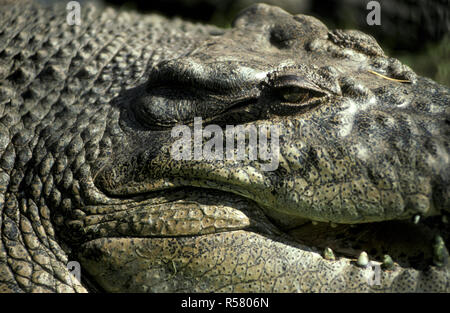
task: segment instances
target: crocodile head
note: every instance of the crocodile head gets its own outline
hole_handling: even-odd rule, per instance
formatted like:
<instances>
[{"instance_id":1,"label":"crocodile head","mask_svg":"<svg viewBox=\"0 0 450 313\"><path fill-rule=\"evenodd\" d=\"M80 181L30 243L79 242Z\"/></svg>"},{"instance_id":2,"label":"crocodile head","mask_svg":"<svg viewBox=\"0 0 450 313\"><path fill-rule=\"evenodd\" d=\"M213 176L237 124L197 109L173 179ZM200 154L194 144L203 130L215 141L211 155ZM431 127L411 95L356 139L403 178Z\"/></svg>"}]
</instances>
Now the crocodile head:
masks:
<instances>
[{"instance_id":1,"label":"crocodile head","mask_svg":"<svg viewBox=\"0 0 450 313\"><path fill-rule=\"evenodd\" d=\"M349 261L362 250L370 251L379 260L388 253L405 268L419 268L432 260L432 238L438 228L446 227L434 218L450 208L449 144L450 140L449 89L421 77L395 59L388 58L373 38L358 31L331 30L311 16L289 14L278 8L258 4L242 12L235 20L231 29L216 32L194 49L176 58L162 61L153 69L145 83L122 94L113 104L117 112L118 136L110 157L98 164L94 172L96 187L109 197L123 201L126 208L133 207L129 217L107 227L90 227L88 233L94 237L101 232L116 236L193 236L231 232L242 229L265 234L287 233L300 243L317 248L331 247ZM227 125L246 127L244 158L239 158L234 146L235 134L227 131ZM186 153L180 158L173 157L174 144ZM264 138L273 159L263 155ZM223 282L211 283L208 276L208 288L222 287ZM162 197L170 203L170 209L156 200ZM411 221L415 218L426 221L416 227ZM205 131L194 138L200 129Z\"/></svg>"},{"instance_id":2,"label":"crocodile head","mask_svg":"<svg viewBox=\"0 0 450 313\"><path fill-rule=\"evenodd\" d=\"M113 44L103 52L93 44L75 57L68 68L74 75L62 90L55 110L43 117L47 124L41 127L41 139L36 143L34 176L24 181L29 188L30 202L40 206L40 211L28 208L23 216L50 215L57 240L71 259L81 261L83 277L95 288L111 291L326 291L449 291L450 271L446 262L448 255L443 240L449 237L445 216L450 208L449 144L450 140L449 89L415 73L397 60L387 57L373 38L358 31L330 30L315 18L303 15L291 15L279 8L258 4L241 12L230 29L197 30L198 39L183 46L183 37L173 39L179 46L169 47L170 40L161 40L161 45L168 45L149 56L145 43L153 38L138 35L145 28L128 29L132 34L130 42L120 36L120 43L130 54L121 55ZM130 71L125 67L130 58L150 63L147 68L136 62ZM374 262L365 268L364 254L356 261L362 251L367 251ZM117 17L117 23L134 23L132 17ZM46 79L62 74L53 66ZM110 61L99 76L94 68ZM396 263L383 262L383 254L389 254ZM45 214L43 203L52 207L52 214ZM76 72L80 60L89 64ZM136 45L142 53L136 56L131 52ZM152 27L165 29L152 19ZM97 53L97 57L84 57L84 53ZM26 76L20 71L13 79Z\"/></svg>"},{"instance_id":3,"label":"crocodile head","mask_svg":"<svg viewBox=\"0 0 450 313\"><path fill-rule=\"evenodd\" d=\"M161 62L153 69L147 82L125 94L113 104L121 113L119 121L123 131L122 145L115 148L114 155L103 168L96 173L96 185L110 195L125 197L157 190L190 186L221 190L248 198L256 202L266 214L284 224L292 224L299 218L318 221L352 224L410 218L416 215L431 216L450 208L449 133L448 89L416 76L413 71L395 59L388 58L372 37L356 31L330 31L315 18L301 15L292 16L280 9L264 6L256 6L243 12L235 21L232 29L212 37L193 50L177 58ZM272 125L278 129L278 138L266 140L269 150L278 148L270 158L262 159L260 148L254 161L248 152L245 160L236 156L234 161L226 154L234 140L226 130L226 125L252 125L258 131L265 129L269 136ZM192 126L192 132L211 124L221 127L222 135L214 126L206 129L205 139L221 137L220 151L213 151L208 159L209 147L201 147L194 152L196 141L185 140L187 154L179 160L174 156L173 147L180 144L179 139L184 130L180 125ZM247 134L247 144L253 144L250 137L257 139L256 145L263 144L259 133Z\"/></svg>"}]
</instances>

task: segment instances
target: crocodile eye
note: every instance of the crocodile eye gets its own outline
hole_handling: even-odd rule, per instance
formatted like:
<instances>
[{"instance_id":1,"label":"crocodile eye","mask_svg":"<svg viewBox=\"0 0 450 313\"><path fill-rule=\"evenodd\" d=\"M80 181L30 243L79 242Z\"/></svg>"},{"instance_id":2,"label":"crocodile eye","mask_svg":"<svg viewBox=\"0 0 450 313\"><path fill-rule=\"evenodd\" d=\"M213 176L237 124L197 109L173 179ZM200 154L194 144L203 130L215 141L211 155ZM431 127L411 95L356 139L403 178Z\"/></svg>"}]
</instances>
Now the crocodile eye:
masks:
<instances>
[{"instance_id":1,"label":"crocodile eye","mask_svg":"<svg viewBox=\"0 0 450 313\"><path fill-rule=\"evenodd\" d=\"M279 90L279 94L283 100L293 103L303 103L315 97L319 97L322 96L321 94L305 89L294 86L295 87L290 87L280 88Z\"/></svg>"},{"instance_id":2,"label":"crocodile eye","mask_svg":"<svg viewBox=\"0 0 450 313\"><path fill-rule=\"evenodd\" d=\"M300 104L308 103L315 100L325 96L327 94L313 83L300 76L294 75L283 75L273 77L270 81L272 88L276 90L277 93L283 102L286 102Z\"/></svg>"}]
</instances>

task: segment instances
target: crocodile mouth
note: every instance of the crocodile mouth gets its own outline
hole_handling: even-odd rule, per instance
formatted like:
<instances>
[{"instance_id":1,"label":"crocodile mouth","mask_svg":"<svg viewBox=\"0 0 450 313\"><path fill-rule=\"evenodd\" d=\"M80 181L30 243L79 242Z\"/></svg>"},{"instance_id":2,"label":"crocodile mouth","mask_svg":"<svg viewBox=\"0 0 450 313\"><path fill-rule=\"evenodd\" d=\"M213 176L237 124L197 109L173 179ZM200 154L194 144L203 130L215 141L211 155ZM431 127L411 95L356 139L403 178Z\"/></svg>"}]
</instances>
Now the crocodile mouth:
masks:
<instances>
[{"instance_id":1,"label":"crocodile mouth","mask_svg":"<svg viewBox=\"0 0 450 313\"><path fill-rule=\"evenodd\" d=\"M366 252L371 260L384 263L387 255L402 268L412 268L423 271L427 269L430 265L437 264L440 256L436 255L435 244L438 235L448 240L449 236L448 227L444 223L448 217L438 216L424 218L422 221L401 220L356 224L333 224L312 222L287 231L296 241L306 245L318 248L322 253L326 249L333 251L336 257L340 256L353 260L357 265L358 259L362 252Z\"/></svg>"},{"instance_id":2,"label":"crocodile mouth","mask_svg":"<svg viewBox=\"0 0 450 313\"><path fill-rule=\"evenodd\" d=\"M114 219L114 230L111 234L111 228L107 228L107 235L98 236L102 231L94 223L86 222L93 226L88 233L94 229L96 234L91 232L91 240L96 237L167 238L194 236L240 230L254 232L275 239L285 240L300 244L330 260L343 258L358 266L358 259L362 252L367 253L371 261L383 263L388 255L398 267L423 271L433 265L442 265L442 261L447 262L448 252L436 252L436 238L443 238L446 243L450 238L447 215L443 215L409 219L353 224L340 224L320 222L292 217L293 223L283 225L266 214L267 208L262 208L258 203L247 197L233 192L203 187L180 186L172 188L131 195L107 195L112 199L119 200L116 210L103 224ZM330 257L325 251L332 251L334 255ZM102 210L96 207L96 211Z\"/></svg>"},{"instance_id":3,"label":"crocodile mouth","mask_svg":"<svg viewBox=\"0 0 450 313\"><path fill-rule=\"evenodd\" d=\"M237 257L234 252L256 258L252 262L267 264L270 272L279 252L281 258L292 256L282 267L301 280L311 261L318 264L311 264L318 271L324 271L325 280L337 275L354 284L365 284L368 274L372 273L372 267L377 265L386 284L378 289L388 288L392 280L410 277L406 289L411 290L428 278L437 286L446 283L448 253L443 238L448 241L449 237L448 226L442 216L427 217L418 223L406 220L378 222L352 225L321 223L297 219L297 225L288 227L279 224L264 213L264 209L253 200L230 192L208 188L186 186L126 196L110 196L111 203L86 207L84 240L79 241L72 252L73 257L79 260L86 272L83 276L86 284L94 291L166 292L172 290L203 292L202 284L196 280L191 282L192 277L206 277L214 291L227 291L221 287L228 284L224 279L229 271L233 271L233 261L228 265L222 264L213 273L209 270L227 255L233 260ZM260 242L279 247L265 252ZM247 280L242 273L235 273L239 279ZM363 252L367 253L369 260L361 260ZM436 242L437 233L441 236L441 242ZM294 280L294 291L300 291ZM184 287L186 282L194 284L190 287ZM267 253L268 259L258 257ZM245 283L251 287L252 280Z\"/></svg>"}]
</instances>

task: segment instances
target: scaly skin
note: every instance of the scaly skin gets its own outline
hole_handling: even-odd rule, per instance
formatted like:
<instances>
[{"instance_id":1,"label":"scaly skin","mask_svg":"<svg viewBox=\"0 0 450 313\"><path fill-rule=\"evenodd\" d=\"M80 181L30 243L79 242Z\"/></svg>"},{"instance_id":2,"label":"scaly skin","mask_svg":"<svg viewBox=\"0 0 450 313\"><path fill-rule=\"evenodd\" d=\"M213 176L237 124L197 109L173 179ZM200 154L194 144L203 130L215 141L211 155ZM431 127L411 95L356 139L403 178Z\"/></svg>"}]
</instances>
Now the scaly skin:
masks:
<instances>
[{"instance_id":1,"label":"scaly skin","mask_svg":"<svg viewBox=\"0 0 450 313\"><path fill-rule=\"evenodd\" d=\"M356 31L330 31L319 21L306 15L292 16L278 8L258 4L242 12L229 30L151 16L83 6L81 27L67 25L65 7L41 8L34 5L1 7L0 27L0 292L83 292L91 288L109 291L157 292L162 291L360 292L367 291L450 291L450 276L445 245L433 254L431 238L439 233L447 240L449 227L435 219L450 208L449 141L449 89L425 78L417 77L411 69L388 57L371 37ZM280 130L279 168L263 172L261 160L230 161L174 160L170 154L172 126L191 123L196 116L211 124L277 125ZM380 273L380 285L369 284L372 269L355 266L354 253L362 248L344 245L389 227L397 243L377 237L366 248L386 244L381 250L406 252L407 257ZM421 267L411 260L422 247L422 259L440 257L444 264ZM65 268L70 259L82 264L82 285ZM318 247L337 245L338 260L323 259ZM402 239L402 231L413 227L417 239L411 245ZM424 226L412 226L403 221L419 214L425 221ZM310 221L340 224L332 233L323 223L314 231Z\"/></svg>"}]
</instances>

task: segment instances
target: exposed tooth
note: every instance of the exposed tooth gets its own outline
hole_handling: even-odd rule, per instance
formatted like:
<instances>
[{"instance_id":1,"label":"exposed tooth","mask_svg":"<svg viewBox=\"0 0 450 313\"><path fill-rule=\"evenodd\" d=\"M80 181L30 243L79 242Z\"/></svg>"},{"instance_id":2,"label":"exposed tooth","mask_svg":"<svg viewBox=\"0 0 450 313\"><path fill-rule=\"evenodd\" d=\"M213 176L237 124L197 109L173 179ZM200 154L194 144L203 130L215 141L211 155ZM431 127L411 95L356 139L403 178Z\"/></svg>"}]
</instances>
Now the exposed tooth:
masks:
<instances>
[{"instance_id":1,"label":"exposed tooth","mask_svg":"<svg viewBox=\"0 0 450 313\"><path fill-rule=\"evenodd\" d=\"M442 223L447 224L448 224L448 219L446 215L442 215Z\"/></svg>"},{"instance_id":2,"label":"exposed tooth","mask_svg":"<svg viewBox=\"0 0 450 313\"><path fill-rule=\"evenodd\" d=\"M333 252L331 248L327 247L324 250L323 254L325 259L334 261L335 259L334 253Z\"/></svg>"},{"instance_id":3,"label":"exposed tooth","mask_svg":"<svg viewBox=\"0 0 450 313\"><path fill-rule=\"evenodd\" d=\"M420 215L415 215L413 219L413 223L416 224L418 224L420 220Z\"/></svg>"},{"instance_id":4,"label":"exposed tooth","mask_svg":"<svg viewBox=\"0 0 450 313\"><path fill-rule=\"evenodd\" d=\"M312 225L316 226L317 224L318 226L318 222L316 221L311 221Z\"/></svg>"},{"instance_id":5,"label":"exposed tooth","mask_svg":"<svg viewBox=\"0 0 450 313\"><path fill-rule=\"evenodd\" d=\"M336 223L330 222L330 226L333 228L336 228L338 225Z\"/></svg>"},{"instance_id":6,"label":"exposed tooth","mask_svg":"<svg viewBox=\"0 0 450 313\"><path fill-rule=\"evenodd\" d=\"M369 262L369 258L366 252L364 250L359 256L357 262L358 266L362 267L366 267L367 266Z\"/></svg>"},{"instance_id":7,"label":"exposed tooth","mask_svg":"<svg viewBox=\"0 0 450 313\"><path fill-rule=\"evenodd\" d=\"M382 268L388 270L393 268L394 267L394 263L391 257L390 256L386 254L383 259Z\"/></svg>"},{"instance_id":8,"label":"exposed tooth","mask_svg":"<svg viewBox=\"0 0 450 313\"><path fill-rule=\"evenodd\" d=\"M445 243L443 239L440 235L436 235L434 240L433 249L433 263L437 266L441 267L447 263L449 254L446 248Z\"/></svg>"}]
</instances>

